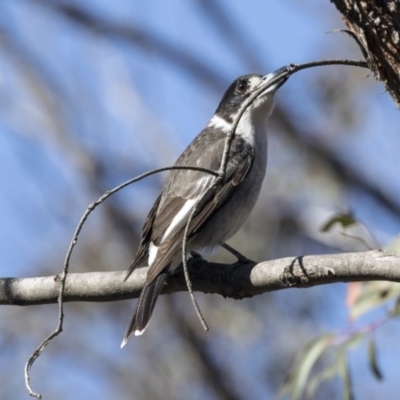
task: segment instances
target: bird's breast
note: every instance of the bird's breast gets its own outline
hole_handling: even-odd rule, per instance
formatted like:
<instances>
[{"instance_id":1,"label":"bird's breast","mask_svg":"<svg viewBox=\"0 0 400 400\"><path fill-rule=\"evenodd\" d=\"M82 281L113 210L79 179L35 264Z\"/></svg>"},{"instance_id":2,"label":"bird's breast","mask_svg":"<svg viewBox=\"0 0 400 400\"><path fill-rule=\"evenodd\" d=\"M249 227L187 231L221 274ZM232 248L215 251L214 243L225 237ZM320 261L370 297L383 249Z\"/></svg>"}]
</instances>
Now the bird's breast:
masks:
<instances>
[{"instance_id":1,"label":"bird's breast","mask_svg":"<svg viewBox=\"0 0 400 400\"><path fill-rule=\"evenodd\" d=\"M264 131L264 135L260 136L255 135L255 149L254 147L255 157L252 166L246 177L241 183L230 199L216 212L204 226L194 239L192 245L194 249L200 249L206 247L212 247L222 243L234 235L248 218L259 196L266 171L267 157L267 139Z\"/></svg>"}]
</instances>

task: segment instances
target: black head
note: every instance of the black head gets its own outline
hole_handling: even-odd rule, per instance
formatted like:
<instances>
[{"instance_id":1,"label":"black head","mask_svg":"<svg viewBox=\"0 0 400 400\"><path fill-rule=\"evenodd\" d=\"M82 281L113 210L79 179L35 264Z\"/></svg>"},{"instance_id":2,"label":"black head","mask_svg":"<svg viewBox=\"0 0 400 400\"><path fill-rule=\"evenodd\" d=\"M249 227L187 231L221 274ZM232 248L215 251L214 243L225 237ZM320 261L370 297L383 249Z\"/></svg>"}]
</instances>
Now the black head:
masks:
<instances>
[{"instance_id":1,"label":"black head","mask_svg":"<svg viewBox=\"0 0 400 400\"><path fill-rule=\"evenodd\" d=\"M226 91L216 111L217 114L228 122L232 122L233 117L247 97L261 84L262 80L262 76L258 74L247 74L249 75L244 75L236 79L229 87Z\"/></svg>"},{"instance_id":2,"label":"black head","mask_svg":"<svg viewBox=\"0 0 400 400\"><path fill-rule=\"evenodd\" d=\"M257 74L252 74L244 75L236 79L229 87L225 93L216 111L216 114L228 122L232 122L236 114L245 100L258 88L259 88L265 84L266 90L261 93L250 107L257 108L261 105L266 103L268 99L272 99L274 93L287 79L287 68L285 67L265 76ZM276 80L279 76L283 76L275 84L271 85L269 83L272 79Z\"/></svg>"}]
</instances>

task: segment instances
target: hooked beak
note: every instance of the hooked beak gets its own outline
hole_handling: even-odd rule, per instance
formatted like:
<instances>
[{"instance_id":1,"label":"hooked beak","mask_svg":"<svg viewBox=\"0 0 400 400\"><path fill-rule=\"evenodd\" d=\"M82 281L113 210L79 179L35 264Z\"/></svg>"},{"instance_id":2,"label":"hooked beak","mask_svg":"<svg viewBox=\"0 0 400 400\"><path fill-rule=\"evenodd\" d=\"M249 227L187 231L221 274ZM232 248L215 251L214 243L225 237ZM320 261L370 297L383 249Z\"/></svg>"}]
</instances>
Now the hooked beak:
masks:
<instances>
[{"instance_id":1,"label":"hooked beak","mask_svg":"<svg viewBox=\"0 0 400 400\"><path fill-rule=\"evenodd\" d=\"M284 67L275 71L264 76L262 82L257 89L258 90L265 87L265 89L256 97L258 98L262 97L267 94L275 92L276 90L284 84L289 77L289 67Z\"/></svg>"}]
</instances>

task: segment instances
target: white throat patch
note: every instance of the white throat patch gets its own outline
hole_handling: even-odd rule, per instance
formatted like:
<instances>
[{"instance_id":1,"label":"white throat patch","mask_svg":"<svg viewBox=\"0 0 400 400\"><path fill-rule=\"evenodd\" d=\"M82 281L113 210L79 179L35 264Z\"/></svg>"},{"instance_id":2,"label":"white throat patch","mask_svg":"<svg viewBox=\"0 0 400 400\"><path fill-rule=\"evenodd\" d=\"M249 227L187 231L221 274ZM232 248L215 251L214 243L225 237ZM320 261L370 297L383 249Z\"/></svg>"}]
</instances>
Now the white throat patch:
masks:
<instances>
[{"instance_id":1,"label":"white throat patch","mask_svg":"<svg viewBox=\"0 0 400 400\"><path fill-rule=\"evenodd\" d=\"M231 130L232 124L228 122L224 119L218 116L219 115L214 115L209 122L207 126L208 127L218 129L224 131L222 132L227 132Z\"/></svg>"}]
</instances>

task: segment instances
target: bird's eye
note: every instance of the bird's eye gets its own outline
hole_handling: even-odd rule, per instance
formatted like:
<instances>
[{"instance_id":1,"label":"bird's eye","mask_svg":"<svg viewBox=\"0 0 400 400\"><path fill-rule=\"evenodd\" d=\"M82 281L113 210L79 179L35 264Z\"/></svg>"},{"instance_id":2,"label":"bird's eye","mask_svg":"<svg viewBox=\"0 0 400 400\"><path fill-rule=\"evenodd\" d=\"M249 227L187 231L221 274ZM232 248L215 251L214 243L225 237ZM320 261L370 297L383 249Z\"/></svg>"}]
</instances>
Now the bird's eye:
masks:
<instances>
[{"instance_id":1,"label":"bird's eye","mask_svg":"<svg viewBox=\"0 0 400 400\"><path fill-rule=\"evenodd\" d=\"M241 94L245 93L246 92L248 88L248 84L247 80L240 80L238 83L237 88L237 92Z\"/></svg>"}]
</instances>

